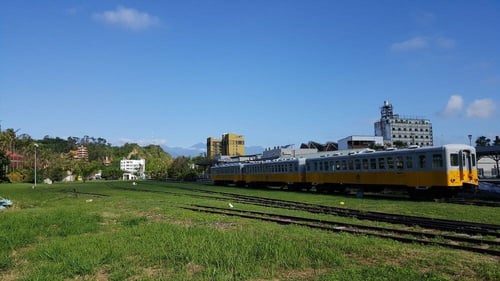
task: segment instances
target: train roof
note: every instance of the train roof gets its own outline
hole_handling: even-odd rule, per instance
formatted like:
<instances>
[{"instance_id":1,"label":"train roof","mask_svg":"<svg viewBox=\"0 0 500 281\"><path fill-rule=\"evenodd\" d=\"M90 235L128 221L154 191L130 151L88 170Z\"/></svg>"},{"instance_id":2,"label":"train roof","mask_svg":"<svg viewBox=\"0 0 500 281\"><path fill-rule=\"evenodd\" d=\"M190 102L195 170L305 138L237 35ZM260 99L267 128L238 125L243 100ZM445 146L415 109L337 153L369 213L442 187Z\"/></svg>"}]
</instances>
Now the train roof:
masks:
<instances>
[{"instance_id":1,"label":"train roof","mask_svg":"<svg viewBox=\"0 0 500 281\"><path fill-rule=\"evenodd\" d=\"M404 154L410 152L426 152L431 151L450 150L454 150L456 151L464 149L474 151L474 147L464 144L447 144L440 146L427 146L423 147L413 146L406 148L399 149L395 149L395 148L377 151L371 149L367 149L356 151L352 151L346 154L340 153L336 155L322 155L320 156L307 158L307 160L313 160L329 158L334 158L346 156L364 155L373 154L377 155L400 154Z\"/></svg>"}]
</instances>

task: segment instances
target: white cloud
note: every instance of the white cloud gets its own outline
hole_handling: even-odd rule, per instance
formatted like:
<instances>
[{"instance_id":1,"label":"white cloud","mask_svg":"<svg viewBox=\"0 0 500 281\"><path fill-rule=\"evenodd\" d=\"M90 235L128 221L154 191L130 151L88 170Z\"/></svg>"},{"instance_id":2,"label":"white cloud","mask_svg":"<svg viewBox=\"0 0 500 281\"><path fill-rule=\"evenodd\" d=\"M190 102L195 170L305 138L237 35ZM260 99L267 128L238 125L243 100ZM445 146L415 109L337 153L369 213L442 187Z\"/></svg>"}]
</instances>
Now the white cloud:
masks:
<instances>
[{"instance_id":1,"label":"white cloud","mask_svg":"<svg viewBox=\"0 0 500 281\"><path fill-rule=\"evenodd\" d=\"M415 37L413 38L405 41L392 44L391 49L395 51L408 51L426 48L429 46L429 39L426 37Z\"/></svg>"},{"instance_id":2,"label":"white cloud","mask_svg":"<svg viewBox=\"0 0 500 281\"><path fill-rule=\"evenodd\" d=\"M456 44L454 40L450 38L444 37L437 37L435 38L422 36L418 36L404 41L395 43L390 46L393 51L411 51L429 48L450 49L454 48Z\"/></svg>"},{"instance_id":3,"label":"white cloud","mask_svg":"<svg viewBox=\"0 0 500 281\"><path fill-rule=\"evenodd\" d=\"M94 14L94 18L99 21L103 22L107 24L113 25L126 28L135 31L143 30L154 26L158 25L160 22L159 18L137 10L118 6L116 10L108 11L103 12Z\"/></svg>"},{"instance_id":4,"label":"white cloud","mask_svg":"<svg viewBox=\"0 0 500 281\"><path fill-rule=\"evenodd\" d=\"M443 37L439 37L435 39L434 42L439 48L445 49L449 49L454 48L456 44L454 40L449 38Z\"/></svg>"},{"instance_id":5,"label":"white cloud","mask_svg":"<svg viewBox=\"0 0 500 281\"><path fill-rule=\"evenodd\" d=\"M467 118L468 117L483 118L488 118L492 116L496 108L496 105L493 100L489 99L480 99L473 101L472 105L469 105L466 111Z\"/></svg>"},{"instance_id":6,"label":"white cloud","mask_svg":"<svg viewBox=\"0 0 500 281\"><path fill-rule=\"evenodd\" d=\"M463 108L463 98L459 95L451 95L449 99L447 104L446 107L442 113L442 115L446 117L451 116L460 112Z\"/></svg>"}]
</instances>

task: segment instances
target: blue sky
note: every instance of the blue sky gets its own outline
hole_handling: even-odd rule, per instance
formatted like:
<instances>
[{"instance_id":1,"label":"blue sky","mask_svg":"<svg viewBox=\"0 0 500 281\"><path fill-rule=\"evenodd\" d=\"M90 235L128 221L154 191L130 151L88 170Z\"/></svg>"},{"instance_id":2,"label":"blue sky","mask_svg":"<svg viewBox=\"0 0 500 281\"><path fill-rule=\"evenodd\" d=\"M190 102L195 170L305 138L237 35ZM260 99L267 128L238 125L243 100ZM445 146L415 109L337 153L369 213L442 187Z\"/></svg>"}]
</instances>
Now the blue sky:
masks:
<instances>
[{"instance_id":1,"label":"blue sky","mask_svg":"<svg viewBox=\"0 0 500 281\"><path fill-rule=\"evenodd\" d=\"M231 131L244 135L247 145L265 147L314 141L320 142L335 141L350 135L374 135L373 123L380 117L379 107L388 99L400 115L429 118L433 124L435 144L468 143L467 135L493 137L500 134L500 1L276 1L184 1L4 1L0 10L0 117L2 129L13 128L34 138L84 136L103 137L115 146L130 142L186 147Z\"/></svg>"}]
</instances>

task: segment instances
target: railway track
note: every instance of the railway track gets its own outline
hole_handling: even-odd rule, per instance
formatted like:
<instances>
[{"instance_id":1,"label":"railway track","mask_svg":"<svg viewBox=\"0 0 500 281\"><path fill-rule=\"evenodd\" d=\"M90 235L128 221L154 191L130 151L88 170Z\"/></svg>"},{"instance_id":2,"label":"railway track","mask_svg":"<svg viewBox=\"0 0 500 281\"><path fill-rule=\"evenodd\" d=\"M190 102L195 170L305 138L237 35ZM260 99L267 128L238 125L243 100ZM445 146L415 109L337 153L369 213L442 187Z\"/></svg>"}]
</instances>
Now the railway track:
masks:
<instances>
[{"instance_id":1,"label":"railway track","mask_svg":"<svg viewBox=\"0 0 500 281\"><path fill-rule=\"evenodd\" d=\"M420 231L404 230L381 227L367 226L357 224L343 223L294 216L273 214L273 213L262 212L242 210L229 209L199 205L182 206L182 208L187 210L247 218L273 222L281 224L291 224L298 225L334 232L344 232L359 235L366 235L390 239L406 243L417 243L427 245L438 245L443 247L499 256L500 256L500 250L496 250L500 245L499 241L480 239L453 235L432 233Z\"/></svg>"},{"instance_id":2,"label":"railway track","mask_svg":"<svg viewBox=\"0 0 500 281\"><path fill-rule=\"evenodd\" d=\"M223 195L229 197L238 202L247 203L269 207L282 208L305 211L315 213L327 214L345 217L350 217L365 220L384 222L396 224L401 224L409 226L416 226L438 230L462 233L470 235L475 235L490 236L500 238L500 225L487 224L440 219L435 219L426 217L410 216L368 211L364 211L328 206L304 203L300 202L266 198L236 194L224 192L185 188L188 190L206 193Z\"/></svg>"},{"instance_id":3,"label":"railway track","mask_svg":"<svg viewBox=\"0 0 500 281\"><path fill-rule=\"evenodd\" d=\"M188 196L197 198L218 200L236 202L263 206L268 207L289 209L306 211L312 213L317 213L326 214L344 217L351 217L365 220L387 222L393 224L412 226L418 226L430 230L453 233L456 235L449 235L461 240L470 242L479 241L487 241L492 245L499 246L500 229L500 225L483 224L477 223L438 219L434 219L425 217L405 216L401 215L375 212L365 212L357 210L341 208L290 201L235 194L231 193L188 188L175 188L178 189L223 196L225 197L204 195L198 194L180 194L175 192L167 191L119 187L113 187L111 188L129 191L140 192L160 193L178 196ZM487 240L464 236L462 234L471 235L478 235L492 237L494 239ZM398 230L401 231L407 231L407 234L414 233L410 230ZM363 226L366 228L376 228L378 227ZM441 234L439 237L450 234ZM423 235L421 232L416 234ZM337 225L342 224L337 222Z\"/></svg>"}]
</instances>

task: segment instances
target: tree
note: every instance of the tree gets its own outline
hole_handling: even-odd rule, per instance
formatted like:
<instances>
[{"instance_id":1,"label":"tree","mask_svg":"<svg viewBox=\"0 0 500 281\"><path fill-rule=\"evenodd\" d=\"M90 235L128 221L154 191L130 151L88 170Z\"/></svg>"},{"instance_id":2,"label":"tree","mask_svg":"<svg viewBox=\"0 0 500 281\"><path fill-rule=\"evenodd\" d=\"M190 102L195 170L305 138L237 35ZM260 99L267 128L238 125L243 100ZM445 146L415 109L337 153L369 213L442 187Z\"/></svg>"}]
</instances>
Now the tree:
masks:
<instances>
[{"instance_id":1,"label":"tree","mask_svg":"<svg viewBox=\"0 0 500 281\"><path fill-rule=\"evenodd\" d=\"M9 158L4 151L0 150L0 183L8 180L6 176L6 169L10 163L10 159Z\"/></svg>"},{"instance_id":2,"label":"tree","mask_svg":"<svg viewBox=\"0 0 500 281\"><path fill-rule=\"evenodd\" d=\"M197 171L192 168L194 165L191 160L190 158L182 156L175 158L172 164L168 170L168 175L172 178L176 179L177 180L188 180L188 181L196 179L197 175Z\"/></svg>"},{"instance_id":3,"label":"tree","mask_svg":"<svg viewBox=\"0 0 500 281\"><path fill-rule=\"evenodd\" d=\"M494 141L493 145L498 146L496 145L500 145L500 140L499 136L496 136Z\"/></svg>"},{"instance_id":4,"label":"tree","mask_svg":"<svg viewBox=\"0 0 500 281\"><path fill-rule=\"evenodd\" d=\"M490 146L491 144L491 139L484 137L486 136L480 136L482 137L478 137L475 142L476 144L476 146Z\"/></svg>"},{"instance_id":5,"label":"tree","mask_svg":"<svg viewBox=\"0 0 500 281\"><path fill-rule=\"evenodd\" d=\"M405 148L409 146L404 142L402 141L397 140L399 141L394 141L393 144L394 147L399 148Z\"/></svg>"},{"instance_id":6,"label":"tree","mask_svg":"<svg viewBox=\"0 0 500 281\"><path fill-rule=\"evenodd\" d=\"M78 175L82 177L83 182L84 182L94 173L99 169L99 163L97 162L87 162L82 160L78 160L76 166L76 171Z\"/></svg>"}]
</instances>

